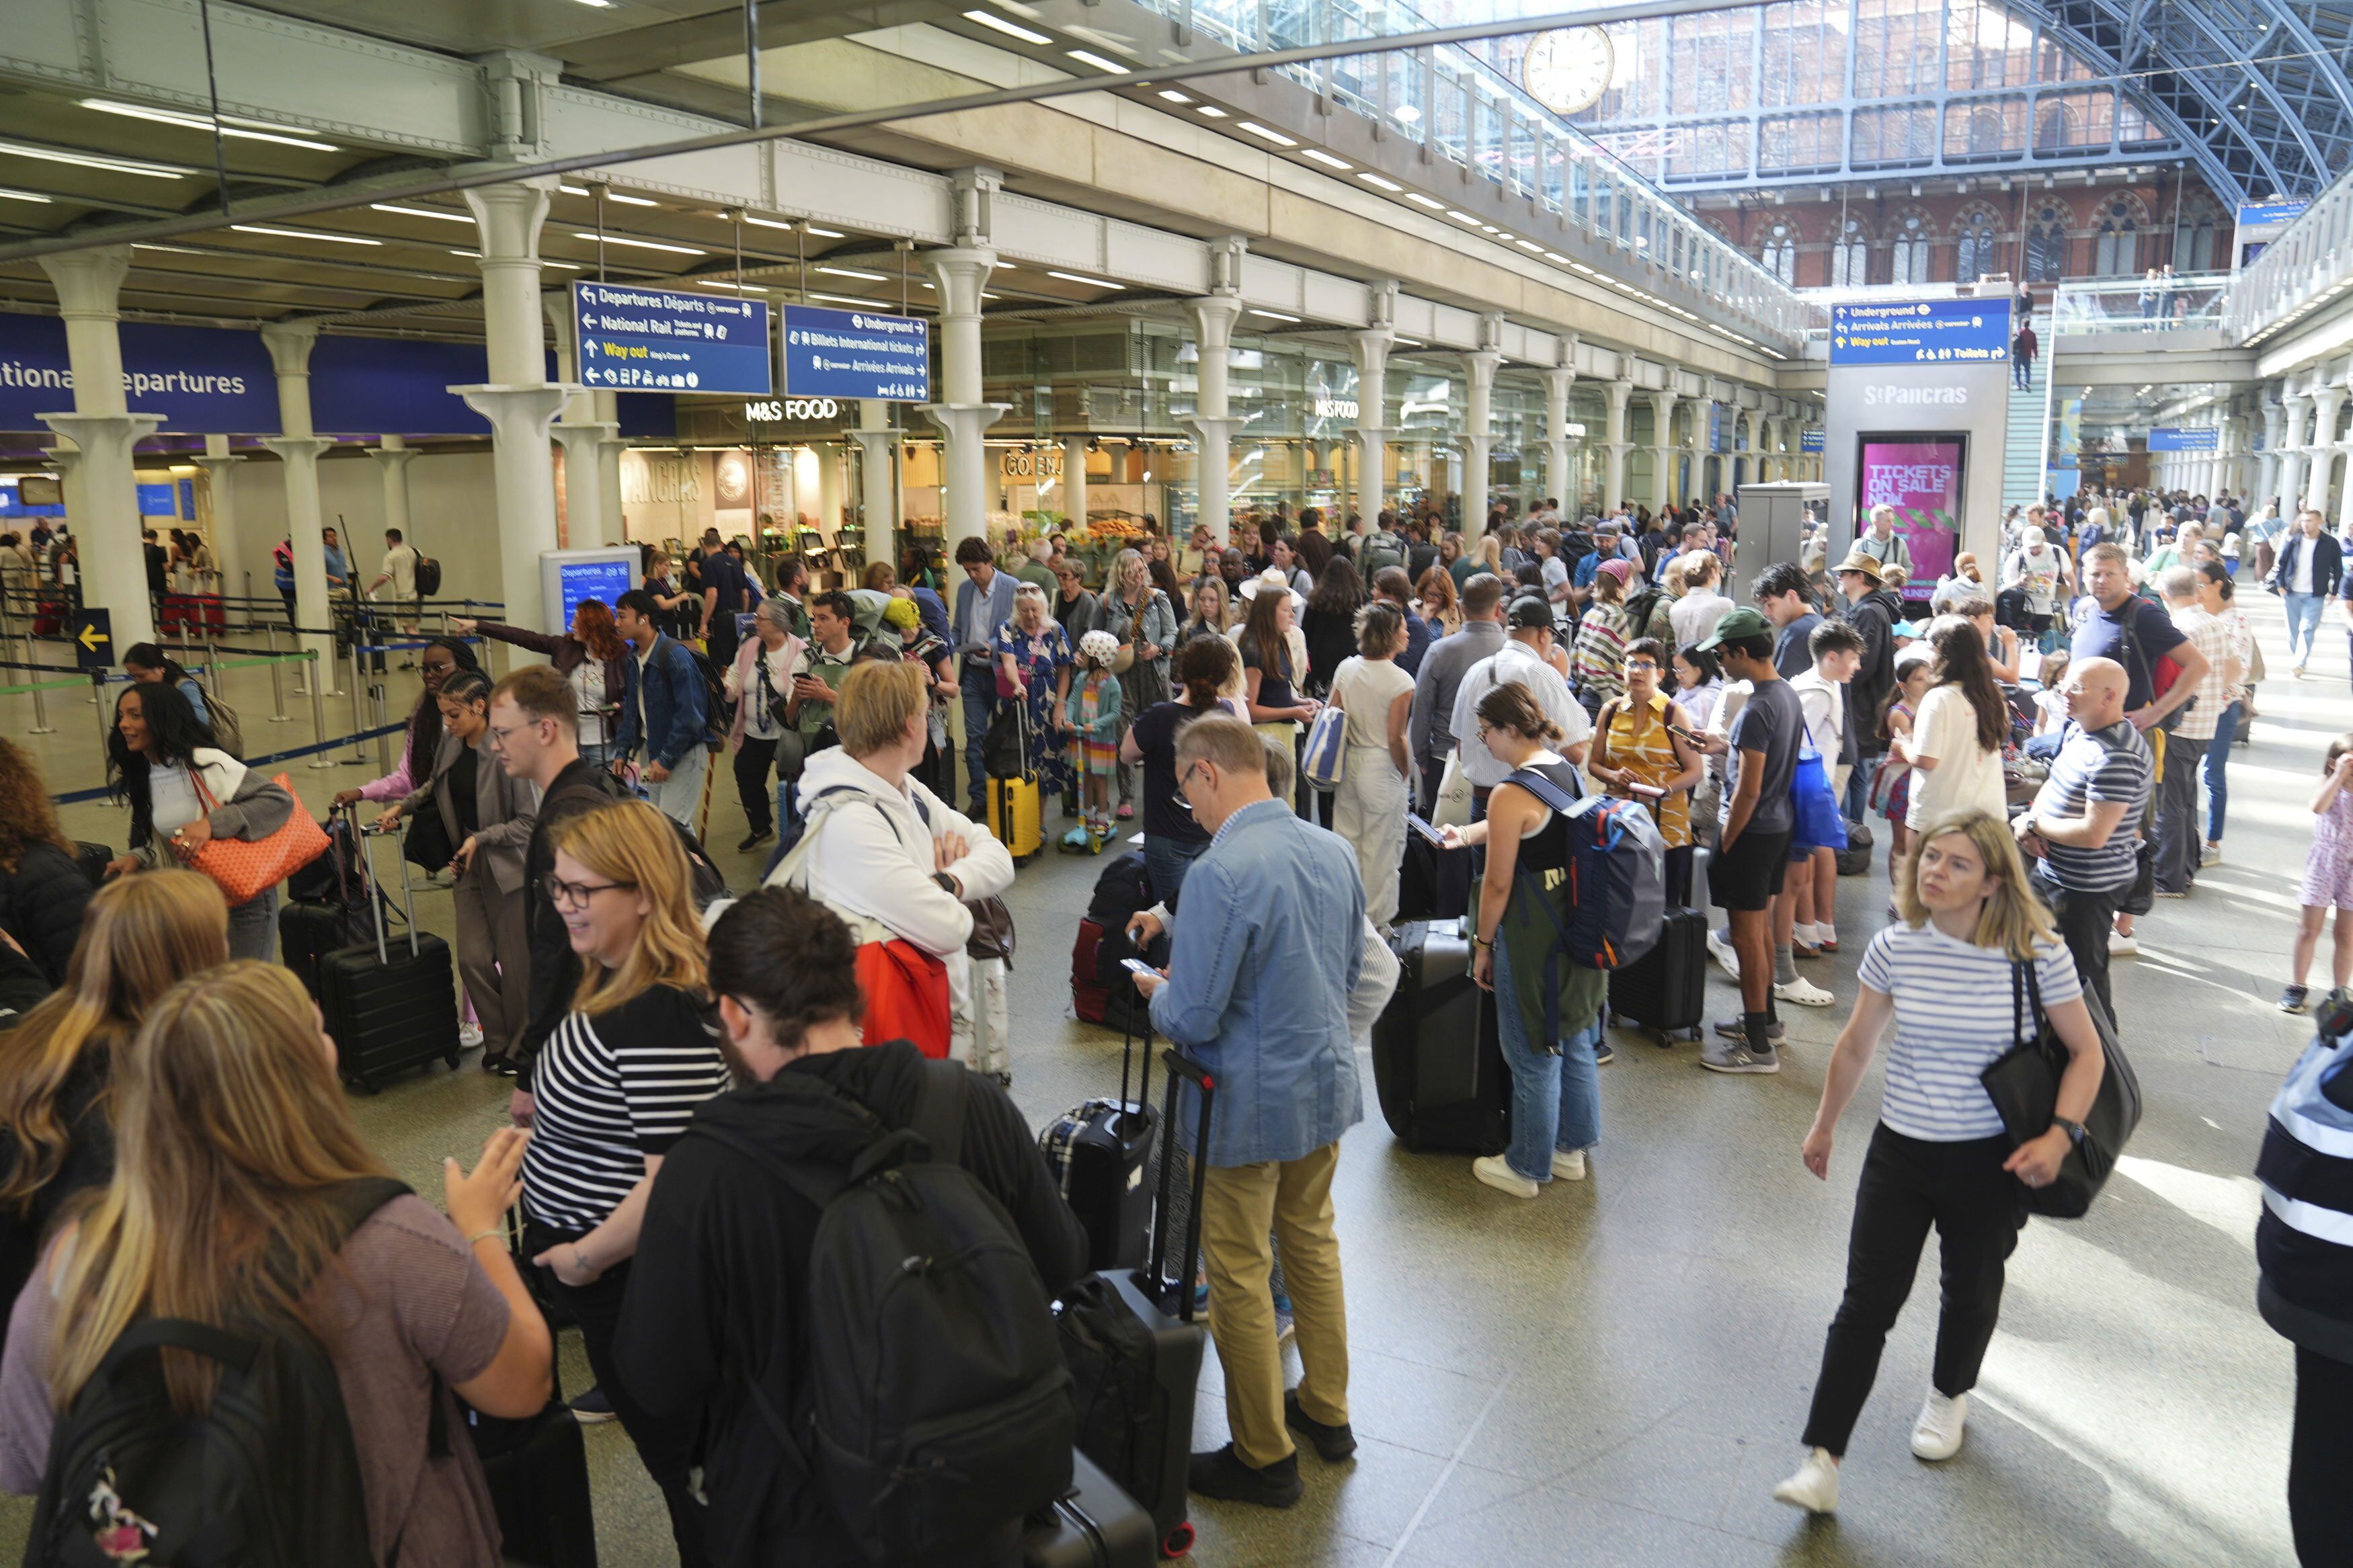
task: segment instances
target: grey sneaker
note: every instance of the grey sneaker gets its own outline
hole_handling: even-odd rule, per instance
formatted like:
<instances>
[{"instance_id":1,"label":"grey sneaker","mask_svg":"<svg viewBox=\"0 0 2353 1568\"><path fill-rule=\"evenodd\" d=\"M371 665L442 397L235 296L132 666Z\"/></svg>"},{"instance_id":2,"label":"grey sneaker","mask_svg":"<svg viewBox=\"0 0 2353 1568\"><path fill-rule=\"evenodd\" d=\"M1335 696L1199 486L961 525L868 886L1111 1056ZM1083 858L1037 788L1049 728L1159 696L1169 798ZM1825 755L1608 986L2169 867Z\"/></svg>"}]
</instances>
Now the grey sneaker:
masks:
<instances>
[{"instance_id":1,"label":"grey sneaker","mask_svg":"<svg viewBox=\"0 0 2353 1568\"><path fill-rule=\"evenodd\" d=\"M1777 1074L1780 1065L1778 1052L1768 1046L1761 1052L1755 1051L1745 1043L1719 1042L1704 1047L1699 1065L1709 1070L1727 1074Z\"/></svg>"},{"instance_id":2,"label":"grey sneaker","mask_svg":"<svg viewBox=\"0 0 2353 1568\"><path fill-rule=\"evenodd\" d=\"M1715 1031L1721 1038L1736 1043L1745 1043L1746 1038L1744 1018L1738 1016L1718 1022L1715 1026ZM1782 1021L1777 1018L1768 1022L1767 1035L1768 1042L1777 1047L1784 1040L1786 1032Z\"/></svg>"},{"instance_id":3,"label":"grey sneaker","mask_svg":"<svg viewBox=\"0 0 2353 1568\"><path fill-rule=\"evenodd\" d=\"M2302 985L2289 985L2284 991L2277 1004L2281 1011L2292 1014L2300 1014L2306 1011L2308 1005L2308 988Z\"/></svg>"}]
</instances>

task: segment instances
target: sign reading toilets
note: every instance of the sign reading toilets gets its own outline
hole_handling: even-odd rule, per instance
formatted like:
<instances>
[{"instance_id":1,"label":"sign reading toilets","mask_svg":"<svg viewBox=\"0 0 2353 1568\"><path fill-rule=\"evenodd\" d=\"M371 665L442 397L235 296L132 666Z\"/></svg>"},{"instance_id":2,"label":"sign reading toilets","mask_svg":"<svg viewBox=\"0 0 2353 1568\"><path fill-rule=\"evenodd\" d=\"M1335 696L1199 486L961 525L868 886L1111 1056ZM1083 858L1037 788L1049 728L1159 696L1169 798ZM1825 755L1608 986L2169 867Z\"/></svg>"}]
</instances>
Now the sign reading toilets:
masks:
<instances>
[{"instance_id":1,"label":"sign reading toilets","mask_svg":"<svg viewBox=\"0 0 2353 1568\"><path fill-rule=\"evenodd\" d=\"M734 297L575 280L572 285L582 384L594 388L767 395L775 390L770 356L768 307L765 302Z\"/></svg>"}]
</instances>

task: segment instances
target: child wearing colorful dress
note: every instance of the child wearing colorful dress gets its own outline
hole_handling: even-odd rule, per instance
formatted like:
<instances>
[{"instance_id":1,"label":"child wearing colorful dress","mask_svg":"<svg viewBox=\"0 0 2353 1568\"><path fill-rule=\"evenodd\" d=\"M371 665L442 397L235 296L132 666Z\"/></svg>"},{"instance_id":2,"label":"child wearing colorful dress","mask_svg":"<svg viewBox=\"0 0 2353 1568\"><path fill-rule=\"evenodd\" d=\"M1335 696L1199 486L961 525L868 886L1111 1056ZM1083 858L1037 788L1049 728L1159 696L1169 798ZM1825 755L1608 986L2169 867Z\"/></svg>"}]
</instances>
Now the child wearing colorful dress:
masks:
<instances>
[{"instance_id":1,"label":"child wearing colorful dress","mask_svg":"<svg viewBox=\"0 0 2353 1568\"><path fill-rule=\"evenodd\" d=\"M1083 826L1070 830L1061 842L1065 851L1099 853L1113 832L1111 785L1118 767L1123 704L1120 686L1112 668L1122 646L1113 634L1096 629L1081 637L1078 653L1082 677L1067 697L1064 724L1074 735L1074 763L1081 777L1084 806Z\"/></svg>"},{"instance_id":2,"label":"child wearing colorful dress","mask_svg":"<svg viewBox=\"0 0 2353 1568\"><path fill-rule=\"evenodd\" d=\"M2293 951L2293 979L2278 1003L2283 1011L2301 1014L2307 1005L2307 980L2321 930L2332 906L2337 910L2332 968L2333 983L2339 989L2353 983L2353 929L2348 929L2348 913L2353 911L2353 732L2332 740L2326 755L2323 782L2309 804L2317 820L2299 896L2301 919Z\"/></svg>"}]
</instances>

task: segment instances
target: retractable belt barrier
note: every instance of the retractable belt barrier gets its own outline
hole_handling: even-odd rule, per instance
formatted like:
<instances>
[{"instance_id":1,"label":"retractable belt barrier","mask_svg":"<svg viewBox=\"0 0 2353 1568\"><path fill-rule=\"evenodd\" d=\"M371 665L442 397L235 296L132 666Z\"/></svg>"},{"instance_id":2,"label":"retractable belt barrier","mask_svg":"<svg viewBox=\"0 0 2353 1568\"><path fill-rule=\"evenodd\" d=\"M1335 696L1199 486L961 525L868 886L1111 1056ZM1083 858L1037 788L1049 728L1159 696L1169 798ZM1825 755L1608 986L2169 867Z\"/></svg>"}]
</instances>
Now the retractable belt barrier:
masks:
<instances>
[{"instance_id":1,"label":"retractable belt barrier","mask_svg":"<svg viewBox=\"0 0 2353 1568\"><path fill-rule=\"evenodd\" d=\"M325 742L293 748L241 760L247 768L257 768L330 751L405 730L406 721L337 738ZM94 788L51 795L52 804L59 805L80 804L108 797L111 792L106 785Z\"/></svg>"}]
</instances>

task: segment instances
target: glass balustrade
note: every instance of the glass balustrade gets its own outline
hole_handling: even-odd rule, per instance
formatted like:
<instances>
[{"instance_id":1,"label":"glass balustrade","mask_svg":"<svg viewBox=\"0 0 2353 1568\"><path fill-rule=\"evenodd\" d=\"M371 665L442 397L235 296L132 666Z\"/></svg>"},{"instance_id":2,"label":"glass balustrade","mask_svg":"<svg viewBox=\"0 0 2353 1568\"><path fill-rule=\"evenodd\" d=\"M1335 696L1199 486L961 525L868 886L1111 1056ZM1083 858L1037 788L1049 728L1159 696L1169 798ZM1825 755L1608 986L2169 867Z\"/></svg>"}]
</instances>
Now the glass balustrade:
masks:
<instances>
[{"instance_id":1,"label":"glass balustrade","mask_svg":"<svg viewBox=\"0 0 2353 1568\"><path fill-rule=\"evenodd\" d=\"M2155 279L2133 278L2070 280L2058 285L2053 300L2052 331L2061 336L2221 329L2232 283L2228 274L2211 272Z\"/></svg>"}]
</instances>

